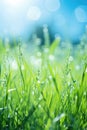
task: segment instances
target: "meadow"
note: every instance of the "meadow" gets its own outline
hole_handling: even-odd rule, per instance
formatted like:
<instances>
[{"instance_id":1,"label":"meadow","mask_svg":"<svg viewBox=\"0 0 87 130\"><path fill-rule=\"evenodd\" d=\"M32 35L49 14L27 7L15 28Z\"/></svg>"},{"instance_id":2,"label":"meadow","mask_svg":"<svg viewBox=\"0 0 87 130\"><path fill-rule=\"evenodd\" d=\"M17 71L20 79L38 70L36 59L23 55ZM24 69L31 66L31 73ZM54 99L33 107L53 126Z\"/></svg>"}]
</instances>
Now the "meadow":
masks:
<instances>
[{"instance_id":1,"label":"meadow","mask_svg":"<svg viewBox=\"0 0 87 130\"><path fill-rule=\"evenodd\" d=\"M37 38L33 40L30 44L22 43L21 39L17 44L14 39L14 47L10 46L9 42L4 44L2 40L0 40L0 129L3 130L87 130L87 45L86 34L84 34L79 44L74 45L68 41L61 42L62 38L61 40L59 37L54 40L52 44L49 43L49 38L45 34L45 43L43 46L39 46L39 39Z\"/></svg>"}]
</instances>

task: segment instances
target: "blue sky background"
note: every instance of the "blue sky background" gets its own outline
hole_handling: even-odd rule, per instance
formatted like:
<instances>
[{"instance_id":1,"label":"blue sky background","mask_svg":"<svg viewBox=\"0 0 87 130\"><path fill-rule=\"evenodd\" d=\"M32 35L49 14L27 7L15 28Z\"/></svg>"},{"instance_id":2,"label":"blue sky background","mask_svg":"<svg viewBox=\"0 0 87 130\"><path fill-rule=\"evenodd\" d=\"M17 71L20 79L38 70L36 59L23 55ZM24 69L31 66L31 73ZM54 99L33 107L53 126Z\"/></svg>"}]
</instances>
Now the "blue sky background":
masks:
<instances>
[{"instance_id":1,"label":"blue sky background","mask_svg":"<svg viewBox=\"0 0 87 130\"><path fill-rule=\"evenodd\" d=\"M47 23L53 33L55 34L53 35L60 35L65 38L68 39L80 39L81 36L85 30L85 27L87 23L87 1L85 0L0 0L0 37L4 37L11 35L22 35L23 37L27 37L34 31L36 26L42 26Z\"/></svg>"}]
</instances>

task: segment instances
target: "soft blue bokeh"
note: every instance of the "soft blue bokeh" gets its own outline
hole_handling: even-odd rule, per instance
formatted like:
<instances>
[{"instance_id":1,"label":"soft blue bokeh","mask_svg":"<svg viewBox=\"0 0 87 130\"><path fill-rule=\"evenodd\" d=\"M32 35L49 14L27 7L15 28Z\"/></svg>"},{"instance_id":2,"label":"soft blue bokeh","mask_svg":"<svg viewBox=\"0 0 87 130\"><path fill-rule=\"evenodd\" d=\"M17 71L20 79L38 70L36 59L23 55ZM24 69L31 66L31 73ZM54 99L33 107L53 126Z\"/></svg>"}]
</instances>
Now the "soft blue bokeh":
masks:
<instances>
[{"instance_id":1,"label":"soft blue bokeh","mask_svg":"<svg viewBox=\"0 0 87 130\"><path fill-rule=\"evenodd\" d=\"M28 37L34 30L36 26L43 26L44 24L48 24L51 29L54 33L54 35L60 35L65 38L68 39L72 39L76 40L80 39L81 36L85 30L85 27L87 23L87 1L85 0L0 0L0 37L6 37L10 35L14 35L18 36L22 35L24 37Z\"/></svg>"}]
</instances>

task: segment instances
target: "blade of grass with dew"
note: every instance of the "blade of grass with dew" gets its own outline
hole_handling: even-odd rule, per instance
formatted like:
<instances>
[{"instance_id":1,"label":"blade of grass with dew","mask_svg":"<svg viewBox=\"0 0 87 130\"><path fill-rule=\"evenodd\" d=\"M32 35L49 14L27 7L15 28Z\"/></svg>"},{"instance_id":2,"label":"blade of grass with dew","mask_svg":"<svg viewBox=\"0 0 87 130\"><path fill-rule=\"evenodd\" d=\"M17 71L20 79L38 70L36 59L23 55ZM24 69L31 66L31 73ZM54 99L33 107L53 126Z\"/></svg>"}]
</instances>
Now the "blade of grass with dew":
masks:
<instances>
[{"instance_id":1,"label":"blade of grass with dew","mask_svg":"<svg viewBox=\"0 0 87 130\"><path fill-rule=\"evenodd\" d=\"M59 91L57 82L52 69L51 65L48 63L48 67L51 75L52 77L53 82L56 90L59 96Z\"/></svg>"},{"instance_id":2,"label":"blade of grass with dew","mask_svg":"<svg viewBox=\"0 0 87 130\"><path fill-rule=\"evenodd\" d=\"M49 49L49 53L53 54L55 50L60 42L60 37L59 37L55 39L51 45Z\"/></svg>"}]
</instances>

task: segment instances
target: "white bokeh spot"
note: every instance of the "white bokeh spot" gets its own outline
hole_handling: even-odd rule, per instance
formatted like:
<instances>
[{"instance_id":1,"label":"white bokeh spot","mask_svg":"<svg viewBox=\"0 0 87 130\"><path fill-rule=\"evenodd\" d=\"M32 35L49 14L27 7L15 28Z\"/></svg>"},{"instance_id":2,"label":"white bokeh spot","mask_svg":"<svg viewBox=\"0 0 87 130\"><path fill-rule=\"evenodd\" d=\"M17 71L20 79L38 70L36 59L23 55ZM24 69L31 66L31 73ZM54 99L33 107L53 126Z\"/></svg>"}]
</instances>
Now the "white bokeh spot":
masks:
<instances>
[{"instance_id":1,"label":"white bokeh spot","mask_svg":"<svg viewBox=\"0 0 87 130\"><path fill-rule=\"evenodd\" d=\"M60 7L60 0L46 0L45 3L46 9L50 11L55 11L59 9Z\"/></svg>"},{"instance_id":2,"label":"white bokeh spot","mask_svg":"<svg viewBox=\"0 0 87 130\"><path fill-rule=\"evenodd\" d=\"M33 20L34 21L39 20L39 19L41 15L41 10L36 6L31 6L28 11L27 16L27 17L29 20Z\"/></svg>"},{"instance_id":3,"label":"white bokeh spot","mask_svg":"<svg viewBox=\"0 0 87 130\"><path fill-rule=\"evenodd\" d=\"M77 20L77 21L82 22L87 22L87 13L84 8L80 7L79 7L75 9L75 16Z\"/></svg>"}]
</instances>

